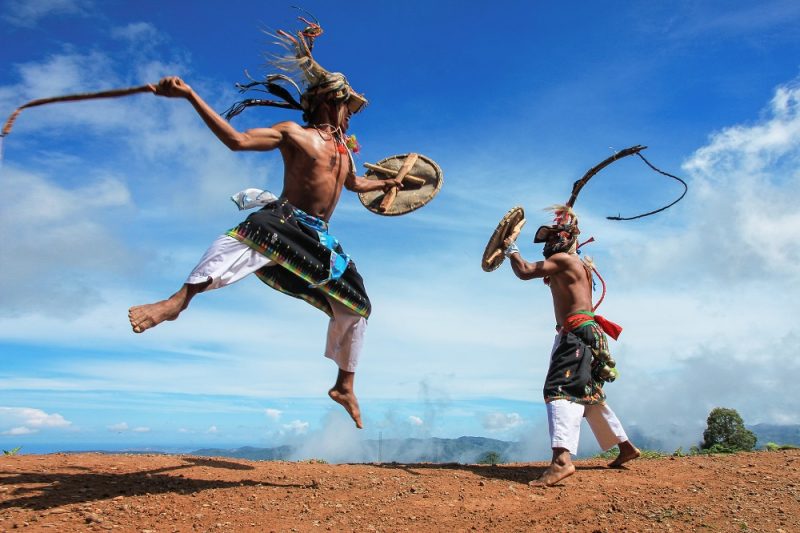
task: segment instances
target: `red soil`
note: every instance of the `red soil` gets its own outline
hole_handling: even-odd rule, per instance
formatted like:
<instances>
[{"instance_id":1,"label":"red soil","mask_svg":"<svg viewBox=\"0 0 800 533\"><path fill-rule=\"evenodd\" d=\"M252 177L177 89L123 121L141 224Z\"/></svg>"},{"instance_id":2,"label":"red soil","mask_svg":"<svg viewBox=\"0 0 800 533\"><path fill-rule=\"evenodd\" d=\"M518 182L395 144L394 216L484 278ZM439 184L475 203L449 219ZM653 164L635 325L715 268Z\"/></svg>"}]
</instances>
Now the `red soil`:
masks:
<instances>
[{"instance_id":1,"label":"red soil","mask_svg":"<svg viewBox=\"0 0 800 533\"><path fill-rule=\"evenodd\" d=\"M622 470L607 469L603 460L576 461L577 473L551 488L530 487L527 483L543 470L545 463L499 465L378 464L332 465L322 463L257 462L184 456L78 454L29 455L0 457L0 531L119 531L143 533L197 531L521 531L617 532L622 531L745 531L800 532L800 450L713 456L635 460Z\"/></svg>"}]
</instances>

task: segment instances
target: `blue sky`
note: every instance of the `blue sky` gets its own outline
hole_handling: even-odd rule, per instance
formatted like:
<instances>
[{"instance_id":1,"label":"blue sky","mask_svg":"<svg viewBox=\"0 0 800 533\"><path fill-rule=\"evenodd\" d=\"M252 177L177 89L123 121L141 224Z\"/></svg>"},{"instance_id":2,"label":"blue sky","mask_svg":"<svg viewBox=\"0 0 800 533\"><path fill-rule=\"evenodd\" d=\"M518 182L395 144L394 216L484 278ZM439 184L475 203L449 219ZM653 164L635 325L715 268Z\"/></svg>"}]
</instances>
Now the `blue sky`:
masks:
<instances>
[{"instance_id":1,"label":"blue sky","mask_svg":"<svg viewBox=\"0 0 800 533\"><path fill-rule=\"evenodd\" d=\"M598 240L589 249L610 287L601 312L626 328L613 349L623 377L607 388L610 403L631 433L669 448L698 441L711 407L735 407L748 423L800 423L796 386L800 332L794 317L800 278L800 172L800 6L795 2L596 2L567 7L557 2L411 2L305 2L327 30L314 49L320 64L343 73L371 103L350 125L363 146L357 165L413 150L436 160L445 172L444 188L429 206L404 217L379 217L364 210L353 193L344 193L331 227L357 262L375 307L356 383L367 429L357 432L325 395L336 371L322 355L327 318L318 311L251 280L198 297L181 319L136 336L129 331L127 307L164 298L178 288L212 239L244 218L227 197L248 186L280 190L282 170L279 154L229 152L209 133L187 103L146 95L24 110L3 147L0 205L0 446L28 450L145 447L188 449L209 446L299 444L316 458L332 454L329 445L367 438L479 435L525 442L528 460L546 458L548 445L541 391L553 331L549 291L538 281L520 282L506 265L487 275L478 266L485 241L504 212L522 204L530 221L519 242L524 256L536 260L541 250L531 243L533 228L548 220L541 208L567 199L573 180L615 150L644 143L649 161L688 180L687 199L660 216L627 223L606 221L606 214L634 214L661 206L681 189L632 158L614 164L588 184L576 205L584 233ZM296 11L280 2L101 2L89 0L6 0L0 7L0 114L34 98L138 85L179 74L218 111L240 97L232 85L249 73L265 75L264 54L275 50L262 28L295 28ZM284 110L253 109L233 121L242 129L300 117ZM586 427L584 451L594 445Z\"/></svg>"}]
</instances>

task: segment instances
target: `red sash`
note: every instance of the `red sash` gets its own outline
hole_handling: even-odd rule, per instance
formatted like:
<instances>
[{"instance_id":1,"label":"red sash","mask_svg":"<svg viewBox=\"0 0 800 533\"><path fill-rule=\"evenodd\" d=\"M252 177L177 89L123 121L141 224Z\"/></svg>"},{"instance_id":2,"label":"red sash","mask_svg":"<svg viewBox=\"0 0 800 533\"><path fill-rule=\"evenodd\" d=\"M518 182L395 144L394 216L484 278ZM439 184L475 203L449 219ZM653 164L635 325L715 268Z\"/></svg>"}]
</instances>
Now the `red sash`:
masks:
<instances>
[{"instance_id":1,"label":"red sash","mask_svg":"<svg viewBox=\"0 0 800 533\"><path fill-rule=\"evenodd\" d=\"M566 324L562 327L563 331L568 332L572 331L590 321L596 322L604 332L615 340L617 340L623 329L621 326L609 320L602 316L587 312L578 312L567 317Z\"/></svg>"}]
</instances>

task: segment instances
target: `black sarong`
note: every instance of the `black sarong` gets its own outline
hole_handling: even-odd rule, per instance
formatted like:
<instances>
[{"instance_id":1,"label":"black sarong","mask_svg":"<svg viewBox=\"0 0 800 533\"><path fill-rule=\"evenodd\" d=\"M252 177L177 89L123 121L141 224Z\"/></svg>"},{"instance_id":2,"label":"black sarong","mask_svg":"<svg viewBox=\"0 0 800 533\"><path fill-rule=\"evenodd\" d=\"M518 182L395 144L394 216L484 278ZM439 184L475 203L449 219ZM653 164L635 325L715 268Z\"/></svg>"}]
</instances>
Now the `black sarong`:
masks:
<instances>
[{"instance_id":1,"label":"black sarong","mask_svg":"<svg viewBox=\"0 0 800 533\"><path fill-rule=\"evenodd\" d=\"M331 316L332 312L326 296L333 298L363 317L368 318L372 309L362 279L351 259L340 278L328 280L331 268L331 250L321 243L317 230L303 223L296 214L308 215L298 210L283 198L265 206L236 227L226 233L277 263L260 269L255 274L267 285L291 296L302 299ZM343 255L342 247L337 244L335 251Z\"/></svg>"},{"instance_id":2,"label":"black sarong","mask_svg":"<svg viewBox=\"0 0 800 533\"><path fill-rule=\"evenodd\" d=\"M604 333L596 323L591 322L572 331L560 333L551 356L550 365L543 390L545 402L549 402L560 398L582 404L599 404L605 402L605 395L602 389L603 381L596 377L596 368L601 361L594 357L594 352L604 349L608 344Z\"/></svg>"}]
</instances>

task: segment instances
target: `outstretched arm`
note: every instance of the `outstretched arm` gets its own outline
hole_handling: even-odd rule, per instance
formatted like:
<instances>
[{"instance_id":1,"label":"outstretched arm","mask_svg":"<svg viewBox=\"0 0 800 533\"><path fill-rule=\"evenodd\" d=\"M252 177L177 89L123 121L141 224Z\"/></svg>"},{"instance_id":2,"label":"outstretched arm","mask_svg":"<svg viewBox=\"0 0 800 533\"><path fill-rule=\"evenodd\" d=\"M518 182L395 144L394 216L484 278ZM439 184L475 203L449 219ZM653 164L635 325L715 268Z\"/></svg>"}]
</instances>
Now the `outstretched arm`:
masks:
<instances>
[{"instance_id":1,"label":"outstretched arm","mask_svg":"<svg viewBox=\"0 0 800 533\"><path fill-rule=\"evenodd\" d=\"M277 148L283 140L283 136L281 132L273 128L258 128L240 132L234 128L208 105L191 87L178 77L168 77L161 80L156 89L156 94L168 97L180 97L185 98L189 101L212 132L231 150L267 151Z\"/></svg>"}]
</instances>

